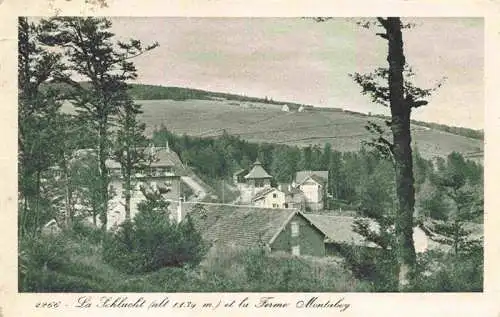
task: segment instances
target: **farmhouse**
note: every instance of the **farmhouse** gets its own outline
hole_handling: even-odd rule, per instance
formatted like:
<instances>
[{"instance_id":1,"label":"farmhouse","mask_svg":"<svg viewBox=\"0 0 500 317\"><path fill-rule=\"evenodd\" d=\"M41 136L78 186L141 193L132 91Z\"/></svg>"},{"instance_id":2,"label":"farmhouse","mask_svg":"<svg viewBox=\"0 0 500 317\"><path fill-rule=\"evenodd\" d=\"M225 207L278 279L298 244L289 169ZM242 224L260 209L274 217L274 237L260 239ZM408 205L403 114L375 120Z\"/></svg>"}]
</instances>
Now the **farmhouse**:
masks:
<instances>
[{"instance_id":1,"label":"farmhouse","mask_svg":"<svg viewBox=\"0 0 500 317\"><path fill-rule=\"evenodd\" d=\"M203 212L195 211L189 213L196 227L201 233L203 238L213 246L229 248L248 248L263 247L271 251L281 251L298 255L325 256L324 240L325 236L319 229L311 225L309 221L297 209L267 208L259 208L251 206L205 206Z\"/></svg>"},{"instance_id":2,"label":"farmhouse","mask_svg":"<svg viewBox=\"0 0 500 317\"><path fill-rule=\"evenodd\" d=\"M277 251L288 253L294 255L306 255L322 257L327 256L345 256L346 251L356 249L363 249L372 253L385 252L381 247L374 243L366 241L364 237L353 230L356 217L346 216L334 216L301 212L297 209L291 208L261 208L253 206L235 205L205 205L200 208L193 208L188 212L197 230L201 233L203 238L214 247L241 249L263 247L272 252ZM421 225L416 225L413 237L417 253L424 252L430 249L443 248ZM371 228L376 231L377 229L376 223L372 222Z\"/></svg>"}]
</instances>

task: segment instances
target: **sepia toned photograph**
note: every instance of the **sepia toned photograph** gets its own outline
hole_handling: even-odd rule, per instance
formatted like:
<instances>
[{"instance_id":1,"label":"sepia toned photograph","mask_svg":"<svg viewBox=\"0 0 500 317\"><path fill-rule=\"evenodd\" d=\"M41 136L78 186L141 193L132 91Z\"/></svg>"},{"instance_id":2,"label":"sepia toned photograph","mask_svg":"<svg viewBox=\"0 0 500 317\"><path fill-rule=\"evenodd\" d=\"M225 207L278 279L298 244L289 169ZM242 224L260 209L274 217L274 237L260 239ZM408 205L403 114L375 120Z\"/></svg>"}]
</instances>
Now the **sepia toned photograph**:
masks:
<instances>
[{"instance_id":1,"label":"sepia toned photograph","mask_svg":"<svg viewBox=\"0 0 500 317\"><path fill-rule=\"evenodd\" d=\"M23 293L148 292L483 292L484 258L484 22L482 18L359 17L255 18L147 17L20 17L18 21L18 291Z\"/></svg>"}]
</instances>

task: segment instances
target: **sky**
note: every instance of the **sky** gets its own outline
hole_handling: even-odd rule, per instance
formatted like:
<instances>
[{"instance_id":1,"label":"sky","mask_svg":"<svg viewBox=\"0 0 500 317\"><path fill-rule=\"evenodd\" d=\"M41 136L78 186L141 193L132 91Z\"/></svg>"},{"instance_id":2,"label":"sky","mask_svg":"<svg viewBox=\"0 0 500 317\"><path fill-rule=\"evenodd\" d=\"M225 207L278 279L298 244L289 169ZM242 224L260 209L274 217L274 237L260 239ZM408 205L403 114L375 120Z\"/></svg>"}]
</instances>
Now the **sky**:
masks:
<instances>
[{"instance_id":1,"label":"sky","mask_svg":"<svg viewBox=\"0 0 500 317\"><path fill-rule=\"evenodd\" d=\"M337 18L319 24L311 19L291 18L135 18L112 18L112 31L121 39L135 38L147 44L157 41L161 46L134 60L139 71L138 82L146 84L186 87L258 97L269 97L276 100L309 104L319 107L333 107L368 113L389 114L389 109L371 102L369 97L361 95L360 88L348 75L357 72L369 72L378 67L386 66L387 42L375 35L376 31L361 28L355 22L361 19ZM430 98L428 106L413 110L413 119L483 130L484 115L484 24L481 18L413 18L402 21L415 23L413 28L404 30L403 36L406 61L416 72L415 83L424 88L430 88L445 77L444 85Z\"/></svg>"}]
</instances>

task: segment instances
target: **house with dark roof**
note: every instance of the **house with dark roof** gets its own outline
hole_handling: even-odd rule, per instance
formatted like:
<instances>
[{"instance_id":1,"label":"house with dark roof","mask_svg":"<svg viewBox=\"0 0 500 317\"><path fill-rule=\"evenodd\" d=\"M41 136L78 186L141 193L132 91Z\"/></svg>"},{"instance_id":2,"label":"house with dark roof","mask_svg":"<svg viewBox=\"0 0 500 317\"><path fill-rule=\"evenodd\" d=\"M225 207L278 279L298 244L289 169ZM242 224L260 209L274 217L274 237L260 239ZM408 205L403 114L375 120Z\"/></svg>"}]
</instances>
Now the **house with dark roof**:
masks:
<instances>
[{"instance_id":1,"label":"house with dark roof","mask_svg":"<svg viewBox=\"0 0 500 317\"><path fill-rule=\"evenodd\" d=\"M156 147L152 146L145 149L149 153L150 161L146 170L137 171L134 175L133 183L134 187L131 194L131 208L130 212L132 217L138 212L137 205L140 201L145 199L144 192L158 192L166 199L172 201L169 207L173 214L177 212L178 203L181 193L181 175L183 168L182 162L177 154L166 143L166 147ZM108 227L121 223L124 219L125 209L123 194L123 177L120 163L110 157L106 162L110 178L109 182L110 189L114 194L112 198L109 202L108 211ZM96 151L93 149L79 149L74 152L70 163L75 164L78 162L89 165L95 163L96 157Z\"/></svg>"},{"instance_id":2,"label":"house with dark roof","mask_svg":"<svg viewBox=\"0 0 500 317\"><path fill-rule=\"evenodd\" d=\"M220 206L205 206L202 212L194 211L189 214L196 228L201 234L204 240L212 246L232 248L248 248L263 247L271 251L280 251L297 255L325 256L324 233L314 226L296 209L269 208L261 208L250 206Z\"/></svg>"},{"instance_id":3,"label":"house with dark roof","mask_svg":"<svg viewBox=\"0 0 500 317\"><path fill-rule=\"evenodd\" d=\"M303 213L296 209L286 208L261 208L252 206L206 205L201 208L193 208L188 212L196 228L201 234L204 240L214 247L231 248L250 248L263 247L271 251L279 251L296 255L329 256L345 256L346 250L363 249L372 252L387 252L375 243L366 241L364 237L353 230L356 217L322 215L318 214ZM422 252L435 247L430 237L416 225L414 232L415 247L417 252ZM373 222L372 230L377 230L377 225Z\"/></svg>"},{"instance_id":4,"label":"house with dark roof","mask_svg":"<svg viewBox=\"0 0 500 317\"><path fill-rule=\"evenodd\" d=\"M131 214L132 218L138 211L137 206L139 202L145 199L144 191L149 192L153 191L161 194L163 198L170 201L169 210L173 214L177 213L178 203L180 200L182 183L180 174L183 167L179 156L167 145L164 147L157 147L151 146L148 150L151 157L151 161L146 171L139 172L135 174L135 186L131 196ZM114 198L110 202L110 207L108 213L111 216L109 221L110 225L122 223L125 210L123 199L123 183L120 163L110 159L107 163L111 175L110 186L115 192Z\"/></svg>"},{"instance_id":5,"label":"house with dark roof","mask_svg":"<svg viewBox=\"0 0 500 317\"><path fill-rule=\"evenodd\" d=\"M302 191L305 197L306 208L315 211L320 210L324 208L324 199L325 199L328 186L328 171L300 171L296 173L296 174L293 186L296 187Z\"/></svg>"},{"instance_id":6,"label":"house with dark roof","mask_svg":"<svg viewBox=\"0 0 500 317\"><path fill-rule=\"evenodd\" d=\"M240 183L244 183L245 181L244 177L247 173L248 175L248 169L241 169L233 173L233 182L236 184Z\"/></svg>"}]
</instances>

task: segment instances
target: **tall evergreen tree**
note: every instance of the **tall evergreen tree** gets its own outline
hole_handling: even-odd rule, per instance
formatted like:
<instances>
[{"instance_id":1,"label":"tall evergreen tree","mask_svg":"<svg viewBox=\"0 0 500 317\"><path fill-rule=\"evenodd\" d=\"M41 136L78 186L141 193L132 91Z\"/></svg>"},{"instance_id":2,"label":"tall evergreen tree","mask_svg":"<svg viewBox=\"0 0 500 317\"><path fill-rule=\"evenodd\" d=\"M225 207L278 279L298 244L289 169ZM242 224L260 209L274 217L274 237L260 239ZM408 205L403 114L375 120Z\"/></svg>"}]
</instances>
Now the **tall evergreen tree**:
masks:
<instances>
[{"instance_id":1,"label":"tall evergreen tree","mask_svg":"<svg viewBox=\"0 0 500 317\"><path fill-rule=\"evenodd\" d=\"M107 227L107 211L109 199L109 177L106 162L110 157L111 147L110 129L124 103L124 92L127 88L126 81L137 78L137 72L135 66L130 60L154 48L157 44L145 47L137 40L131 40L127 43L114 40L114 34L110 32L111 22L105 18L85 17L56 17L48 20L42 20L41 26L50 30L43 39L44 44L64 48L64 53L69 63L69 67L73 73L83 78L86 82L76 81L68 76L59 76L59 80L69 85L72 89L69 97L76 109L80 120L92 125L97 132L96 149L99 166L99 172L101 199L99 206L101 222L104 231Z\"/></svg>"},{"instance_id":2,"label":"tall evergreen tree","mask_svg":"<svg viewBox=\"0 0 500 317\"><path fill-rule=\"evenodd\" d=\"M134 175L137 173L145 173L148 166L155 157L151 154L148 148L149 141L144 135L145 127L145 123L139 123L137 118L138 114L142 113L140 105L136 103L127 96L124 96L124 100L123 105L119 111L117 120L118 128L115 149L113 157L120 163L123 180L122 189L123 187L123 196L125 200L125 219L130 220L131 216L130 212L131 208L131 196L134 185Z\"/></svg>"},{"instance_id":3,"label":"tall evergreen tree","mask_svg":"<svg viewBox=\"0 0 500 317\"><path fill-rule=\"evenodd\" d=\"M41 223L40 207L42 173L48 169L56 159L57 153L53 144L62 134L58 124L60 117L57 112L61 105L57 91L43 86L52 79L55 74L63 71L64 67L61 61L61 55L43 49L40 43L40 38L47 29L28 22L27 18L21 16L18 23L18 68L19 100L18 123L19 127L18 142L19 191L21 196L20 221L20 235L26 233L29 225L33 228L32 232L36 232Z\"/></svg>"}]
</instances>

